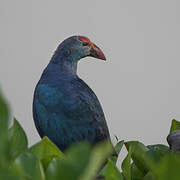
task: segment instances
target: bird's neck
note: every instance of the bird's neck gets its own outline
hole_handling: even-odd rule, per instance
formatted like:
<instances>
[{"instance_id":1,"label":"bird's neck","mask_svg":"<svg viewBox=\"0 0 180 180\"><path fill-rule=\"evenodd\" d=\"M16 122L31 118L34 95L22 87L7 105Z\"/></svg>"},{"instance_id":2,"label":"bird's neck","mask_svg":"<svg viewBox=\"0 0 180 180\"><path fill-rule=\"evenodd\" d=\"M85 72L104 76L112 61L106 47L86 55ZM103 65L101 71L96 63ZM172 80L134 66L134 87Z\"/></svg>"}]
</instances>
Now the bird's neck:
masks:
<instances>
[{"instance_id":1,"label":"bird's neck","mask_svg":"<svg viewBox=\"0 0 180 180\"><path fill-rule=\"evenodd\" d=\"M75 76L77 73L77 61L71 58L73 57L69 56L71 57L58 56L60 57L53 58L51 59L50 64L51 64L55 67L56 65L56 69L60 72L59 73L66 76Z\"/></svg>"}]
</instances>

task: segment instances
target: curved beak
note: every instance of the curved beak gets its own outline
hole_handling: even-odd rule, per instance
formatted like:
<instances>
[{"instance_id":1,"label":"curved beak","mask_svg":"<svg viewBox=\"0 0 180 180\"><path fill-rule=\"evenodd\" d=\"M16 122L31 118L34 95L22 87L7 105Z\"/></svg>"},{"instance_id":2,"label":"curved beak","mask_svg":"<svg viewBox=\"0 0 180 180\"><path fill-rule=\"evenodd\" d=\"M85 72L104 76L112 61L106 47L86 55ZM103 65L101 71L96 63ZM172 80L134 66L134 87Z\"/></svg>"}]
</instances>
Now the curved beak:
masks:
<instances>
[{"instance_id":1,"label":"curved beak","mask_svg":"<svg viewBox=\"0 0 180 180\"><path fill-rule=\"evenodd\" d=\"M104 54L100 48L94 44L92 45L94 46L91 46L90 52L89 56L99 59L104 60L105 62L106 58Z\"/></svg>"}]
</instances>

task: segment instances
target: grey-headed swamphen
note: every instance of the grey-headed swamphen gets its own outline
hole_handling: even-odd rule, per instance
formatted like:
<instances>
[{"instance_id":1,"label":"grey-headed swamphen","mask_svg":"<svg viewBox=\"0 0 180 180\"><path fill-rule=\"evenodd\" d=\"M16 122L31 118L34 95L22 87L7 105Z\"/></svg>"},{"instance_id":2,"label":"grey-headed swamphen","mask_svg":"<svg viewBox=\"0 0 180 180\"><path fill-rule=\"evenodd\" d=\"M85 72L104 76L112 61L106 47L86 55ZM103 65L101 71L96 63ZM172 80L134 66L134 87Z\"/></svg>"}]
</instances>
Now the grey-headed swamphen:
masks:
<instances>
[{"instance_id":1,"label":"grey-headed swamphen","mask_svg":"<svg viewBox=\"0 0 180 180\"><path fill-rule=\"evenodd\" d=\"M87 141L92 144L96 144L96 143L110 138L108 129L103 111L99 101L97 97L90 87L81 79L77 76L77 64L80 59L89 56L104 60L106 59L102 51L93 43L87 38L83 36L72 36L61 43L56 50L49 63L43 72L41 77L35 89L33 104L33 114L35 125L41 137L46 136L53 142L63 151L73 143L76 142Z\"/></svg>"}]
</instances>

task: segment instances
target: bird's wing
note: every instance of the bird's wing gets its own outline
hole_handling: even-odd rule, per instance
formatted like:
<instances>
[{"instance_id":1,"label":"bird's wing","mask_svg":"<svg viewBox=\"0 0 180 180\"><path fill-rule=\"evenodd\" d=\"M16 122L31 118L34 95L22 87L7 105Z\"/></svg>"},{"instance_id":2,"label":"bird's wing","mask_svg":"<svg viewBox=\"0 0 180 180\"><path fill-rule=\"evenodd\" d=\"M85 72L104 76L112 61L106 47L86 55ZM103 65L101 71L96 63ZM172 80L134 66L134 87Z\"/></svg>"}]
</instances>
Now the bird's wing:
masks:
<instances>
[{"instance_id":1,"label":"bird's wing","mask_svg":"<svg viewBox=\"0 0 180 180\"><path fill-rule=\"evenodd\" d=\"M76 79L70 82L72 86L68 86L63 92L59 89L50 86L46 84L39 84L36 90L35 95L36 96L34 104L35 107L34 110L36 125L39 129L39 133L43 136L47 136L54 141L59 146L67 146L73 142L81 141L86 140L90 142L95 143L109 137L109 133L103 112L100 104L96 96L90 88L80 79ZM62 142L58 142L60 138Z\"/></svg>"}]
</instances>

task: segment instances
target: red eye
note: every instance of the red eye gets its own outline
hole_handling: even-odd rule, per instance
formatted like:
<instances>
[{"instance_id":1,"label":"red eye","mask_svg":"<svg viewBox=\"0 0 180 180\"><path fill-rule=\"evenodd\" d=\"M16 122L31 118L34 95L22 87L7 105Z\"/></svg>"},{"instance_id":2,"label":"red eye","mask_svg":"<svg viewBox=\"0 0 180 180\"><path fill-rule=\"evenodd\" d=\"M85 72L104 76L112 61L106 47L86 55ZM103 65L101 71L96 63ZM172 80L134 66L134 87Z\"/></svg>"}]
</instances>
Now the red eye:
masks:
<instances>
[{"instance_id":1,"label":"red eye","mask_svg":"<svg viewBox=\"0 0 180 180\"><path fill-rule=\"evenodd\" d=\"M89 46L89 43L87 42L83 42L82 45L85 46Z\"/></svg>"}]
</instances>

